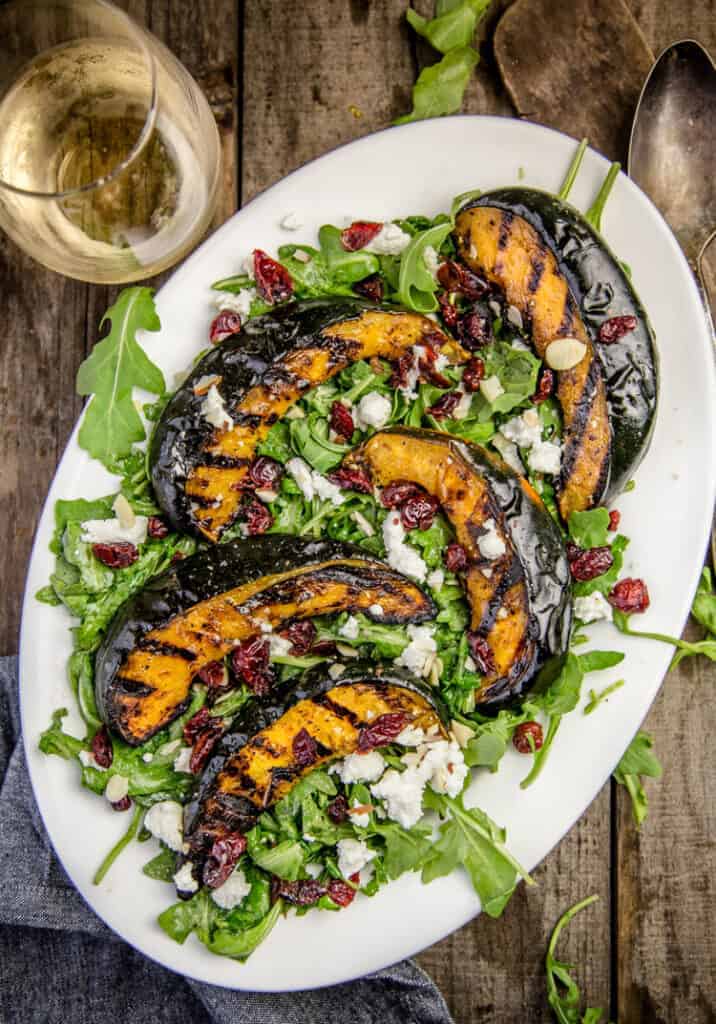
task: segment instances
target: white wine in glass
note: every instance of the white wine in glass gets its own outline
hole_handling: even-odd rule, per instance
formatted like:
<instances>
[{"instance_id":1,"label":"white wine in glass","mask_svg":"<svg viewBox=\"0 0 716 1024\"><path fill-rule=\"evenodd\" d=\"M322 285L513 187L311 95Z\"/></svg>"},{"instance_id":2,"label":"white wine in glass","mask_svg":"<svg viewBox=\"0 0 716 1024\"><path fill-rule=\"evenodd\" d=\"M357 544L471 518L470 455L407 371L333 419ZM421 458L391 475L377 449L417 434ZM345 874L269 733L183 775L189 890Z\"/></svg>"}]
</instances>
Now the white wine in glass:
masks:
<instances>
[{"instance_id":1,"label":"white wine in glass","mask_svg":"<svg viewBox=\"0 0 716 1024\"><path fill-rule=\"evenodd\" d=\"M196 244L208 227L215 207L220 167L220 147L216 126L206 99L188 73L158 41L135 25L123 12L102 0L17 0L0 6L0 226L35 259L56 271L87 281L119 283L145 278L175 263Z\"/></svg>"}]
</instances>

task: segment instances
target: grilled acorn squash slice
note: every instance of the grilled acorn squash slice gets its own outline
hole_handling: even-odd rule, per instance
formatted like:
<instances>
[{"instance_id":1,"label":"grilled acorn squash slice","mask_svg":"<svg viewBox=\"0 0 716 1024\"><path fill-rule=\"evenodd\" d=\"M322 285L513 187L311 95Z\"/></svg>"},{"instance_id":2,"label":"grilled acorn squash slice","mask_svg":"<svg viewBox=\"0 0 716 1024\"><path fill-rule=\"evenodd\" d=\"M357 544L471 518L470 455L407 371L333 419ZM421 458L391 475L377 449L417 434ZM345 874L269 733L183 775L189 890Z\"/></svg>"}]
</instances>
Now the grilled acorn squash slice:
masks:
<instances>
[{"instance_id":1,"label":"grilled acorn squash slice","mask_svg":"<svg viewBox=\"0 0 716 1024\"><path fill-rule=\"evenodd\" d=\"M558 505L565 521L572 511L590 508L603 500L609 483L612 451L612 437L603 367L581 314L578 301L562 268L553 241L535 226L535 219L517 197L526 191L515 189L486 194L464 207L456 217L455 236L459 257L473 270L499 286L509 303L517 308L531 327L533 346L542 359L549 343L559 337L575 337L586 345L585 355L575 367L558 373L556 394L562 410L564 433L564 451L558 489Z\"/></svg>"},{"instance_id":2,"label":"grilled acorn squash slice","mask_svg":"<svg viewBox=\"0 0 716 1024\"><path fill-rule=\"evenodd\" d=\"M179 715L187 706L192 679L207 663L223 658L238 642L260 632L262 623L276 630L292 620L345 611L370 613L372 603L382 606L381 623L421 622L435 615L432 601L416 586L381 562L366 559L357 549L345 544L302 541L298 538L271 536L239 541L198 553L172 567L119 609L95 661L95 691L100 714L109 727L132 746L145 741Z\"/></svg>"},{"instance_id":3,"label":"grilled acorn squash slice","mask_svg":"<svg viewBox=\"0 0 716 1024\"><path fill-rule=\"evenodd\" d=\"M156 428L150 448L151 477L157 499L174 529L200 535L215 542L236 517L242 499L241 486L257 447L273 425L305 392L323 383L354 362L375 356L395 361L413 346L429 340L436 345L449 345L456 354L463 351L428 318L395 308L384 309L359 300L329 298L290 304L249 321L240 333L230 338L202 358L168 404ZM233 425L228 429L213 428L201 412L206 393L195 394L198 381L203 381L200 392L213 380Z\"/></svg>"},{"instance_id":4,"label":"grilled acorn squash slice","mask_svg":"<svg viewBox=\"0 0 716 1024\"><path fill-rule=\"evenodd\" d=\"M304 675L298 683L269 702L255 703L248 707L229 733L222 738L202 777L196 794L187 808L184 834L190 846L189 860L201 861L216 839L233 832L246 832L254 825L259 814L280 799L307 773L333 759L357 752L361 731L375 723L383 715L402 714L406 725L438 730L447 736L449 717L434 689L421 682L408 671L391 667L352 663L337 680L330 677L325 666L319 666ZM294 740L305 729L315 744L316 758L308 763L295 755Z\"/></svg>"},{"instance_id":5,"label":"grilled acorn squash slice","mask_svg":"<svg viewBox=\"0 0 716 1024\"><path fill-rule=\"evenodd\" d=\"M561 533L530 484L482 447L439 432L396 427L376 433L346 457L344 465L362 469L381 488L399 479L414 482L438 499L469 559L464 581L471 610L471 630L486 640L494 661L494 671L487 673L475 699L481 704L496 706L522 693L546 659L567 649L570 621L570 573ZM505 545L504 554L492 561L481 556L479 542L488 520L494 520L496 532Z\"/></svg>"}]
</instances>

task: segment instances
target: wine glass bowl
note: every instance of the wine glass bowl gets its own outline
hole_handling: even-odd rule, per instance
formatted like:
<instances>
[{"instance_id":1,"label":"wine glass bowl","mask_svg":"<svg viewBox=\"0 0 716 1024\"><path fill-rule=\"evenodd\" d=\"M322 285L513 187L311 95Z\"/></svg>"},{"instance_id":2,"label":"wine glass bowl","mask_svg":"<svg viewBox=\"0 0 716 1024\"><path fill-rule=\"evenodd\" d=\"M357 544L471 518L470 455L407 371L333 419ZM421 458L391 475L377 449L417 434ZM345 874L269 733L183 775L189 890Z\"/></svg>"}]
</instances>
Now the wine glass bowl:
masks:
<instances>
[{"instance_id":1,"label":"wine glass bowl","mask_svg":"<svg viewBox=\"0 0 716 1024\"><path fill-rule=\"evenodd\" d=\"M0 226L31 256L55 271L90 282L119 283L145 278L174 264L198 242L210 223L216 203L220 170L220 148L217 127L205 97L186 70L161 43L134 23L125 13L104 0L15 0L0 7Z\"/></svg>"}]
</instances>

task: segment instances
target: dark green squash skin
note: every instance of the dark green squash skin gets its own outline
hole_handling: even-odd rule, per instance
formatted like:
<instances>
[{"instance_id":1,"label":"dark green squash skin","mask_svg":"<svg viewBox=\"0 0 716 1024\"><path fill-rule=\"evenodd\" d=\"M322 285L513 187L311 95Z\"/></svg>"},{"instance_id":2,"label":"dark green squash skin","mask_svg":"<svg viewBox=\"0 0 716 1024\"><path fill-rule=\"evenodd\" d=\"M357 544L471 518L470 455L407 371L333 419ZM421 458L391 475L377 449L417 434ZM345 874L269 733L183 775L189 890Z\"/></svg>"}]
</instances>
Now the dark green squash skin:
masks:
<instances>
[{"instance_id":1,"label":"dark green squash skin","mask_svg":"<svg viewBox=\"0 0 716 1024\"><path fill-rule=\"evenodd\" d=\"M395 312L395 308L382 307L363 300L333 297L287 304L247 322L240 333L227 339L200 359L166 406L152 436L149 451L150 474L157 501L174 530L194 535L198 532L190 514L190 500L184 491L184 483L191 470L200 461L202 447L214 430L200 412L204 398L194 394L194 385L201 377L219 375L223 380L223 386L236 402L260 381L270 385L270 369L276 361L292 350L308 346L329 345L328 339L320 338L320 332L329 326L355 317L366 309ZM336 343L334 339L330 344L335 350Z\"/></svg>"},{"instance_id":2,"label":"dark green squash skin","mask_svg":"<svg viewBox=\"0 0 716 1024\"><path fill-rule=\"evenodd\" d=\"M163 627L173 618L198 603L216 596L230 588L240 586L267 575L280 573L328 560L349 558L377 562L356 546L342 542L306 540L288 535L262 535L210 547L176 563L168 570L150 581L143 590L124 603L117 612L95 657L95 696L100 717L112 728L113 722L107 698L120 667L141 638L153 629Z\"/></svg>"},{"instance_id":3,"label":"dark green squash skin","mask_svg":"<svg viewBox=\"0 0 716 1024\"><path fill-rule=\"evenodd\" d=\"M577 209L548 193L538 190L513 187L485 193L462 208L491 207L512 213L528 222L554 256L579 307L581 317L592 340L604 371L610 422L613 435L610 479L605 500L620 494L647 452L655 424L658 394L658 355L653 332L646 313L624 269L605 242ZM606 320L621 315L633 315L637 322L636 328L615 343L606 344L599 342L599 329Z\"/></svg>"},{"instance_id":4,"label":"dark green squash skin","mask_svg":"<svg viewBox=\"0 0 716 1024\"><path fill-rule=\"evenodd\" d=\"M202 836L202 828L222 827L228 832L238 831L245 833L253 827L258 817L256 808L248 799L225 794L221 799L225 814L221 821L206 820L202 817L205 801L213 794L216 780L228 759L244 747L255 735L273 724L294 705L303 700L320 696L337 687L359 683L367 683L377 687L390 685L410 690L422 696L436 713L447 731L450 726L450 717L447 709L434 688L421 681L409 671L389 665L371 664L364 662L352 662L344 667L344 672L337 680L330 677L325 664L317 666L303 674L297 682L262 701L254 701L244 709L228 733L223 736L206 767L190 802L185 807L184 835L192 848L190 855L182 859L201 860L206 853L206 841Z\"/></svg>"}]
</instances>

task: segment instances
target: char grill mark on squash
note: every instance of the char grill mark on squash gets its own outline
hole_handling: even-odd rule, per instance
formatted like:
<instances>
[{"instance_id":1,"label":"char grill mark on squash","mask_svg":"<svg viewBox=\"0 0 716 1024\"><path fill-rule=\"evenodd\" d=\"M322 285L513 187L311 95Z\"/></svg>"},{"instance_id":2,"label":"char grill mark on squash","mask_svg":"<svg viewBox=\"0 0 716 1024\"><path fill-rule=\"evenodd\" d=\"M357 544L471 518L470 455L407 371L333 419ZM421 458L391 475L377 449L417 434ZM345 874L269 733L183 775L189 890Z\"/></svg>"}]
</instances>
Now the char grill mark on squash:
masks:
<instances>
[{"instance_id":1,"label":"char grill mark on squash","mask_svg":"<svg viewBox=\"0 0 716 1024\"><path fill-rule=\"evenodd\" d=\"M210 540L217 541L222 533L235 519L239 509L241 484L258 445L273 424L310 389L326 381L355 361L377 356L394 361L406 351L430 336L449 341L433 321L414 313L381 311L368 309L324 328L319 335L299 339L300 346L286 353L272 366L266 369L257 382L234 401L229 398L224 404L235 425L229 430L214 429L204 444L197 463L190 469L185 486L185 493L192 503L192 518L200 533Z\"/></svg>"},{"instance_id":2,"label":"char grill mark on squash","mask_svg":"<svg viewBox=\"0 0 716 1024\"><path fill-rule=\"evenodd\" d=\"M433 604L415 585L379 563L349 559L313 565L277 575L260 578L200 602L137 639L121 665L106 700L108 723L130 744L143 742L176 717L187 704L192 678L209 662L222 659L239 642L258 633L262 622L277 629L288 621L341 611L368 612L372 604L380 604L384 611L382 621L391 623L423 621L434 614Z\"/></svg>"},{"instance_id":3,"label":"char grill mark on squash","mask_svg":"<svg viewBox=\"0 0 716 1024\"><path fill-rule=\"evenodd\" d=\"M601 500L608 480L611 451L611 432L607 409L605 381L599 360L579 313L577 304L552 252L546 249L534 228L522 217L495 207L477 205L464 209L456 218L456 238L460 257L470 268L497 284L510 304L515 306L532 325L532 340L538 355L543 359L548 344L557 337L574 336L586 345L587 351L581 362L572 369L558 373L557 396L563 411L565 448L573 453L568 474L563 471L559 481L558 496L560 511L565 519L574 511L591 507ZM585 404L590 408L589 417L581 414Z\"/></svg>"},{"instance_id":4,"label":"char grill mark on squash","mask_svg":"<svg viewBox=\"0 0 716 1024\"><path fill-rule=\"evenodd\" d=\"M408 674L388 669L389 681L378 681L370 667L359 665L348 669L349 679L334 682L313 674L319 681L317 687L309 680L287 695L283 706L248 712L249 722L239 722L238 745L232 748L231 733L222 741L221 750L202 778L197 796L189 808L186 833L192 859L201 861L216 838L236 829L246 831L254 824L259 814L288 793L294 784L309 772L333 759L356 752L361 730L384 714L405 712L411 724L426 729L436 727L445 735L444 712L429 690ZM300 765L294 758L293 739L305 728L317 744L318 759L309 765Z\"/></svg>"}]
</instances>

